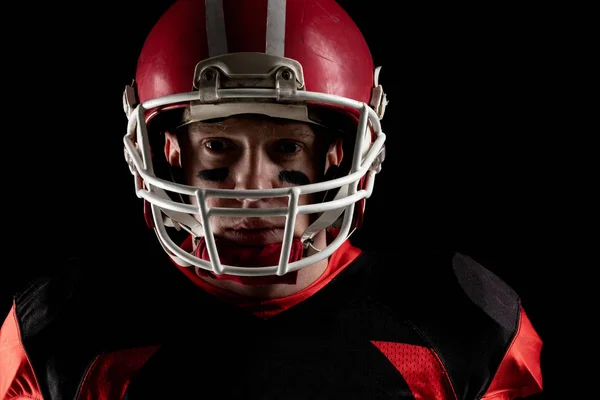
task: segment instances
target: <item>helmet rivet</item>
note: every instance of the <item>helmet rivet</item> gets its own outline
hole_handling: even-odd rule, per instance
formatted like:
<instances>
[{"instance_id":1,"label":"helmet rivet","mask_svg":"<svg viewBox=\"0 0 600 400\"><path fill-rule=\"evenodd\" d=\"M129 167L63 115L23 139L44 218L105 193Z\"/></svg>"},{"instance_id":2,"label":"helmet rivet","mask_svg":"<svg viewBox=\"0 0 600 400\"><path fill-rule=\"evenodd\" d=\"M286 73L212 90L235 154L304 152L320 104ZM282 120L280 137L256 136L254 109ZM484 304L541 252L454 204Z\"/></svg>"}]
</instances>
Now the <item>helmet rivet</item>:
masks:
<instances>
[{"instance_id":1,"label":"helmet rivet","mask_svg":"<svg viewBox=\"0 0 600 400\"><path fill-rule=\"evenodd\" d=\"M214 78L215 74L213 70L211 69L207 69L203 74L204 78L206 81L210 81Z\"/></svg>"},{"instance_id":2,"label":"helmet rivet","mask_svg":"<svg viewBox=\"0 0 600 400\"><path fill-rule=\"evenodd\" d=\"M292 75L290 71L286 69L287 70L282 71L282 78L285 80L290 80Z\"/></svg>"}]
</instances>

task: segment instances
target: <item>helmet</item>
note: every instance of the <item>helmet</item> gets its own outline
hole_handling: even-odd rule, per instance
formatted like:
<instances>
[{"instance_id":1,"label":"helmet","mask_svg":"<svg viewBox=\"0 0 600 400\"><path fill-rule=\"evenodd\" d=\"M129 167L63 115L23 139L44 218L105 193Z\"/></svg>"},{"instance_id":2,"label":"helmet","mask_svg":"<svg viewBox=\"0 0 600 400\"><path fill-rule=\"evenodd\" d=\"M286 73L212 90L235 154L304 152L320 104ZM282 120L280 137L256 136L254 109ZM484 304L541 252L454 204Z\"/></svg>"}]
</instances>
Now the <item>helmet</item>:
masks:
<instances>
[{"instance_id":1,"label":"helmet","mask_svg":"<svg viewBox=\"0 0 600 400\"><path fill-rule=\"evenodd\" d=\"M387 104L387 98L378 80L380 68L375 68L369 49L359 29L342 7L333 0L176 0L161 16L148 35L141 50L133 83L124 87L123 104L128 121L124 142L125 159L135 179L135 193L144 200L146 222L155 232L165 251L179 266L194 266L213 273L246 276L282 275L306 267L331 255L361 223L366 199L371 195L375 178L385 157L384 136L380 122ZM346 170L331 180L284 188L240 190L204 189L182 184L161 171L160 151L153 151L154 143L160 143L161 127L173 115L185 115L188 121L200 121L248 113L290 119L328 126L350 120L352 128L348 134L353 148ZM284 239L278 264L258 267L222 264L209 221L210 216L235 216L258 217L267 215L286 217ZM209 208L205 199L210 197L233 198L269 198L283 196L288 198L287 207L269 209ZM315 214L314 221L300 238L306 251L299 260L289 261L296 214ZM204 239L211 260L202 259L183 247L174 238L178 232ZM310 248L311 240L317 232L333 228L337 234L324 249ZM330 196L318 204L299 205L300 195L326 191ZM195 206L181 199L196 198Z\"/></svg>"}]
</instances>

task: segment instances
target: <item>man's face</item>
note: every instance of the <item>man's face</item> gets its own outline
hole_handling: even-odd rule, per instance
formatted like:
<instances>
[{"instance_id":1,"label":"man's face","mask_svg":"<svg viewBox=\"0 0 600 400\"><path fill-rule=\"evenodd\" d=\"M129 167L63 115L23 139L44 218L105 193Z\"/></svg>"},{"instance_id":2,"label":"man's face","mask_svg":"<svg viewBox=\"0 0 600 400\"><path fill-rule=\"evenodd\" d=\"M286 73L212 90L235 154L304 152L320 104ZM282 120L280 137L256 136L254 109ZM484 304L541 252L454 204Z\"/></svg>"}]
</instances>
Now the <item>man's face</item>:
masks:
<instances>
[{"instance_id":1,"label":"man's face","mask_svg":"<svg viewBox=\"0 0 600 400\"><path fill-rule=\"evenodd\" d=\"M186 184L202 188L233 189L237 190L282 188L314 183L322 179L328 164L338 163L335 146L328 152L328 145L323 138L317 135L309 124L254 116L235 116L222 121L209 123L199 122L191 124L182 132L177 135L167 135L166 154L172 163L179 156ZM282 241L286 217L232 217L212 216L211 223L214 235L248 245L262 245ZM288 207L288 196L273 198L250 198L228 199L209 197L207 203L209 207L247 208ZM311 222L311 216L304 214L297 217L293 236L300 236ZM300 196L300 204L310 204L315 197L321 197L322 193ZM173 154L173 149L177 149L178 154Z\"/></svg>"}]
</instances>

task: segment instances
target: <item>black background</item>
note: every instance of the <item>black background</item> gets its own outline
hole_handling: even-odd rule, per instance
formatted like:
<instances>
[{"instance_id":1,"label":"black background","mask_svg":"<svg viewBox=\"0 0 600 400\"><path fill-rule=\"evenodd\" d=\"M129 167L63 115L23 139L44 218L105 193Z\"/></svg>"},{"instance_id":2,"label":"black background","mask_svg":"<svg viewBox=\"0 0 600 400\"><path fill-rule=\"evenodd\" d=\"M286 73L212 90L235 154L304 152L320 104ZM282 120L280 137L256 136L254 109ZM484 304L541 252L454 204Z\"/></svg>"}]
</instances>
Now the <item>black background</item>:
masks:
<instances>
[{"instance_id":1,"label":"black background","mask_svg":"<svg viewBox=\"0 0 600 400\"><path fill-rule=\"evenodd\" d=\"M380 79L390 102L382 125L387 135L387 158L367 207L366 226L352 237L362 247L389 250L400 248L444 248L466 252L498 274L521 295L525 308L545 343L543 365L548 394L559 387L557 318L558 308L553 276L563 267L558 236L563 216L557 180L561 178L564 155L556 154L562 121L557 114L556 76L561 56L556 50L561 34L561 23L546 19L548 9L505 3L415 5L409 2L340 0L365 34L377 65L383 65ZM2 271L2 311L9 310L11 292L22 282L57 265L69 255L115 254L138 248L141 260L150 260L158 246L142 220L142 202L134 196L133 180L124 161L122 141L126 125L121 99L123 88L134 76L137 57L146 34L171 1L148 2L120 1L118 5L98 2L39 5L34 10L16 9L9 14L19 23L5 34L5 92L14 107L5 107L4 164L5 233L11 237L3 241L7 260ZM115 273L134 273L115 268Z\"/></svg>"}]
</instances>

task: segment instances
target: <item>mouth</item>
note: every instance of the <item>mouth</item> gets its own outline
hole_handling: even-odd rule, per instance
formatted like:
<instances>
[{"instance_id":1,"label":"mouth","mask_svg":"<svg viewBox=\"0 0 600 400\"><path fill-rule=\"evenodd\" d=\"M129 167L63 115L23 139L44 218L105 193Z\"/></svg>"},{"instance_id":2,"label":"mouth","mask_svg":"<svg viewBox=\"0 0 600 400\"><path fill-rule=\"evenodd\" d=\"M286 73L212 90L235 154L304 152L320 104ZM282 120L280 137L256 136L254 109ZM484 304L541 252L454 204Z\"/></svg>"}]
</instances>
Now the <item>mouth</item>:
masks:
<instances>
[{"instance_id":1,"label":"mouth","mask_svg":"<svg viewBox=\"0 0 600 400\"><path fill-rule=\"evenodd\" d=\"M259 246L282 241L283 237L284 229L275 227L266 227L262 228L257 227L253 228L230 228L226 230L224 234L225 238L234 242L250 246Z\"/></svg>"}]
</instances>

